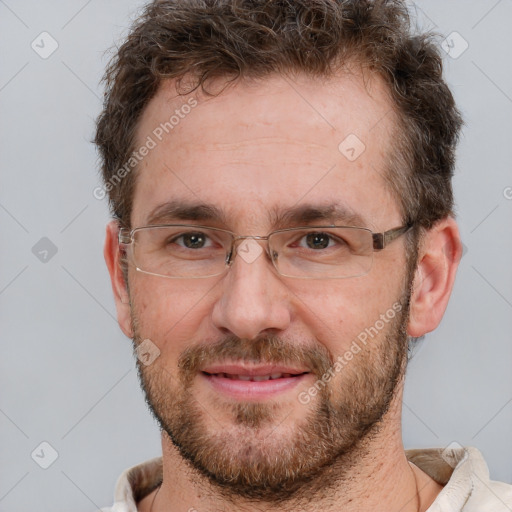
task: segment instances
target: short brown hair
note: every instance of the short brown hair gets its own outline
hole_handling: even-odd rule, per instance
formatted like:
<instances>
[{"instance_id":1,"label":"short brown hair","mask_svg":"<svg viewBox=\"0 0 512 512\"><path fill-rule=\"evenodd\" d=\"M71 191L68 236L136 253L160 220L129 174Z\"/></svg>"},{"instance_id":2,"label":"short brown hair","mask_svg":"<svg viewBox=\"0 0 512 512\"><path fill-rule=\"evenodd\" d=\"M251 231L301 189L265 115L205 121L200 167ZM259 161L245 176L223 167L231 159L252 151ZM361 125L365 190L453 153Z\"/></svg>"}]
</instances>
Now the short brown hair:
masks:
<instances>
[{"instance_id":1,"label":"short brown hair","mask_svg":"<svg viewBox=\"0 0 512 512\"><path fill-rule=\"evenodd\" d=\"M398 124L386 168L386 178L401 208L403 220L428 229L438 220L453 214L452 179L455 147L462 121L450 91L442 77L442 60L433 34L413 34L405 2L397 0L160 0L148 5L108 66L104 79L106 86L104 108L98 119L95 139L102 161L102 175L106 186L133 153L137 125L143 110L164 80L193 77L193 90L200 86L205 90L209 79L263 78L276 73L299 72L318 78L330 76L350 61L356 61L382 77L387 85L397 114ZM112 214L129 228L136 174L128 173L116 186L107 187Z\"/></svg>"}]
</instances>

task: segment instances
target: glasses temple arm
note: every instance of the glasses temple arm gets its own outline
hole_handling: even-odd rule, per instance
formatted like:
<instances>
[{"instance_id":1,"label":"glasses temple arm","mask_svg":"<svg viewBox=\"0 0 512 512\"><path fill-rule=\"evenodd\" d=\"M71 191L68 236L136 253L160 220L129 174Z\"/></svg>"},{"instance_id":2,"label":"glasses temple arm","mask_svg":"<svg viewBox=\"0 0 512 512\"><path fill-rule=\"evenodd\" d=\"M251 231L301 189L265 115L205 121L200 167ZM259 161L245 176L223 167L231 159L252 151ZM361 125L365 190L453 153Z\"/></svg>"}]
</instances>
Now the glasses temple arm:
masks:
<instances>
[{"instance_id":1,"label":"glasses temple arm","mask_svg":"<svg viewBox=\"0 0 512 512\"><path fill-rule=\"evenodd\" d=\"M411 222L410 224L381 233L372 233L373 241L373 246L374 250L381 250L385 248L389 243L400 236L404 234L412 228L413 224Z\"/></svg>"},{"instance_id":2,"label":"glasses temple arm","mask_svg":"<svg viewBox=\"0 0 512 512\"><path fill-rule=\"evenodd\" d=\"M125 244L129 244L132 242L131 231L127 228L120 228L118 235L118 242L121 243Z\"/></svg>"}]
</instances>

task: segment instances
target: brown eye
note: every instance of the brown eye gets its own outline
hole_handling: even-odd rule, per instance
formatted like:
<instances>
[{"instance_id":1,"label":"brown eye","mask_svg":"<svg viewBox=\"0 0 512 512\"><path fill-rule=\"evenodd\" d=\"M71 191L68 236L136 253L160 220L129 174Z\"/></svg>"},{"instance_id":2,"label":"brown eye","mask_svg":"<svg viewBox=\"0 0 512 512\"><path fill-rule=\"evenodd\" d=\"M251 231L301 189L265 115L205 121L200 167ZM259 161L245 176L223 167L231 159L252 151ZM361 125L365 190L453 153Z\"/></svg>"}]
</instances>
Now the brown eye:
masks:
<instances>
[{"instance_id":1,"label":"brown eye","mask_svg":"<svg viewBox=\"0 0 512 512\"><path fill-rule=\"evenodd\" d=\"M206 237L204 234L199 232L195 233L187 233L179 236L174 240L181 238L183 241L185 247L195 249L204 247L206 241Z\"/></svg>"},{"instance_id":2,"label":"brown eye","mask_svg":"<svg viewBox=\"0 0 512 512\"><path fill-rule=\"evenodd\" d=\"M311 234L306 235L306 243L309 248L314 249L323 249L328 247L331 240L331 237L326 233L319 232L309 233Z\"/></svg>"}]
</instances>

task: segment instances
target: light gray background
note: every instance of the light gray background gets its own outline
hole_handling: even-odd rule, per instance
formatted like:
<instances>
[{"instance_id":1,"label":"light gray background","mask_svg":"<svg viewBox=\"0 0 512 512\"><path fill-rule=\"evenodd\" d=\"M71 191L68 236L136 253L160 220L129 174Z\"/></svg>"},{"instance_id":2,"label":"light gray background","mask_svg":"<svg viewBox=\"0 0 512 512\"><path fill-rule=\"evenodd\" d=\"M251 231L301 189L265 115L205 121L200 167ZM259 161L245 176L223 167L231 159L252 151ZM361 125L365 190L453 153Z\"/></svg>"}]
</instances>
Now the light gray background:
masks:
<instances>
[{"instance_id":1,"label":"light gray background","mask_svg":"<svg viewBox=\"0 0 512 512\"><path fill-rule=\"evenodd\" d=\"M141 1L53 0L49 2L0 0L0 145L1 149L0 226L0 318L2 345L0 364L0 511L89 511L111 504L114 482L124 468L160 454L159 431L146 409L137 379L129 341L119 330L102 250L104 227L109 217L105 201L95 200L91 191L98 185L97 156L90 142L103 97L99 81L106 63L104 52L125 33ZM512 483L512 188L512 140L512 75L510 66L512 1L437 0L413 4L421 23L447 35L458 31L470 47L457 58L446 57L446 74L466 121L454 182L460 227L466 248L449 308L440 327L423 341L410 365L404 404L404 440L406 447L443 447L452 442L479 447L489 464L492 478ZM30 456L44 440L58 452L58 459L45 471ZM45 30L58 42L58 50L43 60L30 45ZM43 236L51 240L58 252L43 262L31 250ZM51 450L38 448L39 462L50 462ZM451 35L457 53L463 46Z\"/></svg>"}]
</instances>

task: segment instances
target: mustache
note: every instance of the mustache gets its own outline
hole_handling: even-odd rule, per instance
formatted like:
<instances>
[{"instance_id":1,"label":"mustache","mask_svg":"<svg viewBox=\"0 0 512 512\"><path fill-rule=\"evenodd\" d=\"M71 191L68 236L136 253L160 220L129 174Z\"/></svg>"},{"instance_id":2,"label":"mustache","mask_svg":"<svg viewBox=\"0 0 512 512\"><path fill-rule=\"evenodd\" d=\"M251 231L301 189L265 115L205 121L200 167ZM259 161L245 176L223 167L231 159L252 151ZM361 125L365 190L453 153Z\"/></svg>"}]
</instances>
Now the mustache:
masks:
<instances>
[{"instance_id":1,"label":"mustache","mask_svg":"<svg viewBox=\"0 0 512 512\"><path fill-rule=\"evenodd\" d=\"M288 342L276 336L268 335L253 339L241 338L234 336L230 336L216 342L191 346L184 350L178 361L178 367L183 378L192 378L203 367L210 364L228 361L258 364L263 363L278 365L296 365L305 366L319 377L325 374L334 363L334 357L323 345L317 344L313 346Z\"/></svg>"}]
</instances>

